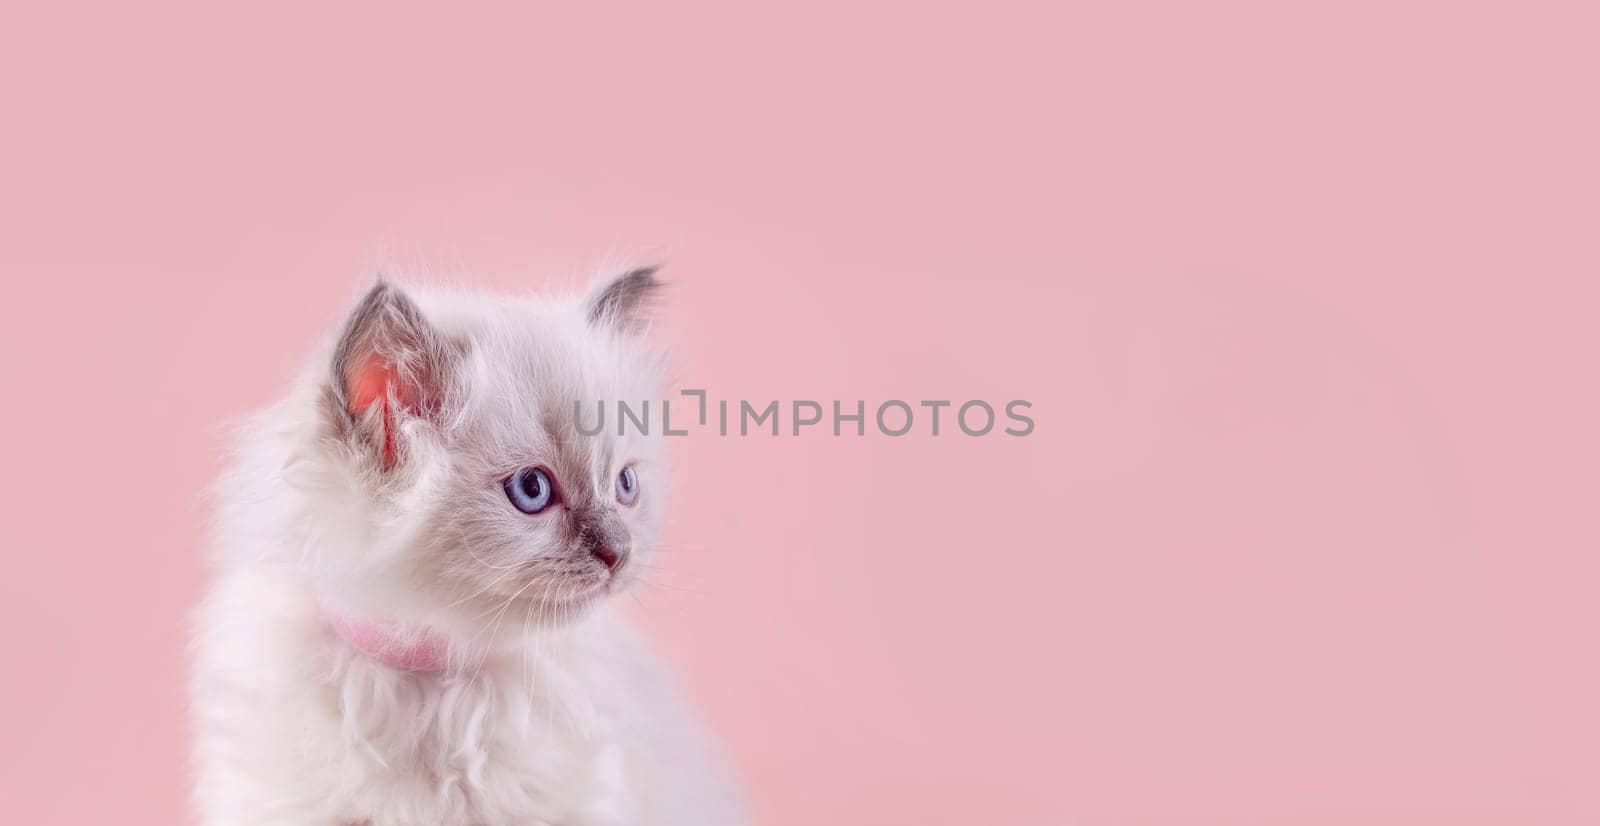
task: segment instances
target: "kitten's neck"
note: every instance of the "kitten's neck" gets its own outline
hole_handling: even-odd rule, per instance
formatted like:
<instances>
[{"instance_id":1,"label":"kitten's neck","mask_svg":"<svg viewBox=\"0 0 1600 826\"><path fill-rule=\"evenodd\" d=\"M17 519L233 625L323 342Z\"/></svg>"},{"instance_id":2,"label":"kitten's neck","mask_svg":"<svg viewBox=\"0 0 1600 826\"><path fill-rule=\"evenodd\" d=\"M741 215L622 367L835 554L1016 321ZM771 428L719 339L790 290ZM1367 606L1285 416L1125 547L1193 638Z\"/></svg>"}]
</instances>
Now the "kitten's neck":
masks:
<instances>
[{"instance_id":1,"label":"kitten's neck","mask_svg":"<svg viewBox=\"0 0 1600 826\"><path fill-rule=\"evenodd\" d=\"M440 628L366 616L340 607L330 599L319 597L315 602L322 622L335 637L368 658L396 670L420 674L456 673L475 670L511 651L526 658L536 649L544 660L559 659L562 652L566 651L567 629L540 629L539 634L540 645L530 648L527 634L522 635L522 646L511 643L499 652L462 643Z\"/></svg>"}]
</instances>

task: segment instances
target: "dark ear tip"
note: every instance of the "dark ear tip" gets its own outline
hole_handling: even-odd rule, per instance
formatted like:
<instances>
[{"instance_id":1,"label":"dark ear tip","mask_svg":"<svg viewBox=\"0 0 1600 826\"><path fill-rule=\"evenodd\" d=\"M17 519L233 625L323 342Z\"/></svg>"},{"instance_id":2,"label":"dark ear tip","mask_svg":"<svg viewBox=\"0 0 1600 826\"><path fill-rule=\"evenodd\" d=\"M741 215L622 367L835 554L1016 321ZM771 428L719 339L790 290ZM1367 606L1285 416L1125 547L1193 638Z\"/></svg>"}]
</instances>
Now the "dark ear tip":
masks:
<instances>
[{"instance_id":1,"label":"dark ear tip","mask_svg":"<svg viewBox=\"0 0 1600 826\"><path fill-rule=\"evenodd\" d=\"M396 291L392 284L380 274L357 302L357 312L364 308L370 308L380 306L390 300Z\"/></svg>"},{"instance_id":2,"label":"dark ear tip","mask_svg":"<svg viewBox=\"0 0 1600 826\"><path fill-rule=\"evenodd\" d=\"M662 281L656 277L660 265L647 265L633 268L612 280L592 299L589 311L590 322L598 323L607 319L626 325L635 324L634 316L663 285Z\"/></svg>"},{"instance_id":3,"label":"dark ear tip","mask_svg":"<svg viewBox=\"0 0 1600 826\"><path fill-rule=\"evenodd\" d=\"M391 298L404 295L404 291L385 275L380 274L375 279L369 292L373 297Z\"/></svg>"},{"instance_id":4,"label":"dark ear tip","mask_svg":"<svg viewBox=\"0 0 1600 826\"><path fill-rule=\"evenodd\" d=\"M627 282L632 288L643 291L653 289L662 286L663 282L656 276L660 269L660 265L649 265L632 269L620 278L618 282Z\"/></svg>"},{"instance_id":5,"label":"dark ear tip","mask_svg":"<svg viewBox=\"0 0 1600 826\"><path fill-rule=\"evenodd\" d=\"M388 312L420 317L420 313L406 291L385 276L380 274L358 302L351 315L352 319L366 319L375 313Z\"/></svg>"}]
</instances>

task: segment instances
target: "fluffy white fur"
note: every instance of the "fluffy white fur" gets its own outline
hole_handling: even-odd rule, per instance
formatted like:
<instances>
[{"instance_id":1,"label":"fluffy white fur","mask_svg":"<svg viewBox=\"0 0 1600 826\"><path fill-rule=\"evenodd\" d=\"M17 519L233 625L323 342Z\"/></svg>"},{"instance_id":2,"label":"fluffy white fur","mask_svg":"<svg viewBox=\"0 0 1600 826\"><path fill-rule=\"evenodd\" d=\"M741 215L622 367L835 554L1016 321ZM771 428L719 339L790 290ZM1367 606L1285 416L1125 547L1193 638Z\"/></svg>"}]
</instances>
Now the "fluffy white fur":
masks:
<instances>
[{"instance_id":1,"label":"fluffy white fur","mask_svg":"<svg viewBox=\"0 0 1600 826\"><path fill-rule=\"evenodd\" d=\"M204 826L517 826L525 824L727 824L744 822L728 777L665 675L616 617L607 600L641 574L658 534L666 482L658 434L618 436L614 418L600 436L578 437L571 426L572 401L595 401L657 399L658 361L639 345L633 321L654 283L648 271L637 271L576 297L510 298L379 285L309 364L286 399L249 421L232 468L220 481L215 586L197 613L193 701L196 738L196 804ZM328 612L442 634L450 643L452 666L441 674L392 669L359 651L328 627ZM501 483L529 466L549 467L561 489L563 504L531 517L511 507ZM357 411L358 373L376 364L388 367L382 403ZM629 554L614 574L583 547L602 529ZM635 467L641 495L631 507L617 501L615 477L628 463Z\"/></svg>"}]
</instances>

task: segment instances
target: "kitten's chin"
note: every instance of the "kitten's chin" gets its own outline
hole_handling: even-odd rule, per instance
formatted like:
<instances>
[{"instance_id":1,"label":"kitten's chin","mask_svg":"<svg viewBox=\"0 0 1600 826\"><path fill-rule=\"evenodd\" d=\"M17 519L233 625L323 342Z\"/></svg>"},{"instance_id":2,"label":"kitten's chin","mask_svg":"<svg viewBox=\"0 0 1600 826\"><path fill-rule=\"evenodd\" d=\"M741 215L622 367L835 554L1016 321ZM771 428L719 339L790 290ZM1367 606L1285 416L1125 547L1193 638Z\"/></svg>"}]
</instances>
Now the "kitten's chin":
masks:
<instances>
[{"instance_id":1,"label":"kitten's chin","mask_svg":"<svg viewBox=\"0 0 1600 826\"><path fill-rule=\"evenodd\" d=\"M574 596L563 595L560 599L548 597L526 598L527 604L523 607L524 613L541 627L550 628L559 628L573 624L589 615L599 603L607 598L609 589L603 584L584 593Z\"/></svg>"},{"instance_id":2,"label":"kitten's chin","mask_svg":"<svg viewBox=\"0 0 1600 826\"><path fill-rule=\"evenodd\" d=\"M598 599L580 599L563 603L544 606L536 610L536 619L540 626L550 628L558 628L570 625L582 619L589 614Z\"/></svg>"}]
</instances>

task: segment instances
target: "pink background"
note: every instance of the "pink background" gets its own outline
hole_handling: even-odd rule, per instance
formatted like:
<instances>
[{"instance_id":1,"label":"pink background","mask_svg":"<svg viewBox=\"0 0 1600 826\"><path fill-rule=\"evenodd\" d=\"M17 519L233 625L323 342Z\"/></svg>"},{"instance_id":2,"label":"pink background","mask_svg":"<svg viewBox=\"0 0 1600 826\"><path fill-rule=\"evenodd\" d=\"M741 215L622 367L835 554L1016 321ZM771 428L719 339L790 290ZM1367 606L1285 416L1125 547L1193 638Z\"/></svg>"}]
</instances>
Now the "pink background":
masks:
<instances>
[{"instance_id":1,"label":"pink background","mask_svg":"<svg viewBox=\"0 0 1600 826\"><path fill-rule=\"evenodd\" d=\"M763 824L1585 824L1600 821L1597 301L1596 18L1547 4L1191 4L1037 13L987 4L969 15L906 7L685 8L413 13L388 4L224 12L212 4L11 10L0 34L0 358L4 358L0 726L0 821L26 825L183 822L183 616L201 588L202 487L217 467L223 422L272 399L311 342L383 261L521 290L633 255L667 260L681 380L724 398L1033 400L1033 437L689 438L678 444L677 504L660 586L642 591L643 618L724 736Z\"/></svg>"}]
</instances>

